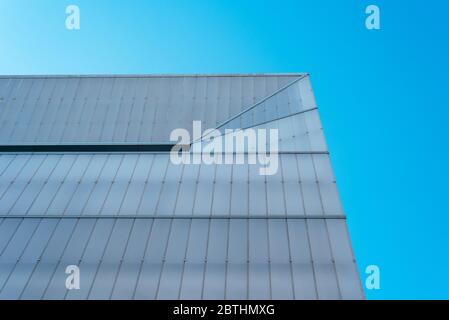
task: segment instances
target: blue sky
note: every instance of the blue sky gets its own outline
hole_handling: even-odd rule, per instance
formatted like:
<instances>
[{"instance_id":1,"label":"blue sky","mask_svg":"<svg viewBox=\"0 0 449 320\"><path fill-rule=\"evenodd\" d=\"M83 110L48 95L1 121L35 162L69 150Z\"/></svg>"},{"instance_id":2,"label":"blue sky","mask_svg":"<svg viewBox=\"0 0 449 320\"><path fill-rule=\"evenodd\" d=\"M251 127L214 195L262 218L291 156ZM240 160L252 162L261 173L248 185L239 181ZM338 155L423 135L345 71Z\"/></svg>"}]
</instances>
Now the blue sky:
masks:
<instances>
[{"instance_id":1,"label":"blue sky","mask_svg":"<svg viewBox=\"0 0 449 320\"><path fill-rule=\"evenodd\" d=\"M351 234L362 278L366 265L375 264L381 268L381 290L367 292L367 297L373 299L449 299L449 153L447 140L449 136L449 21L449 3L444 0L411 1L395 0L333 0L259 1L251 0L203 1L111 1L102 0L42 1L4 0L0 4L0 74L188 73L310 72ZM70 4L79 5L81 12L81 31L68 31L65 27L65 7ZM381 8L381 31L370 31L365 28L365 9L371 3Z\"/></svg>"}]
</instances>

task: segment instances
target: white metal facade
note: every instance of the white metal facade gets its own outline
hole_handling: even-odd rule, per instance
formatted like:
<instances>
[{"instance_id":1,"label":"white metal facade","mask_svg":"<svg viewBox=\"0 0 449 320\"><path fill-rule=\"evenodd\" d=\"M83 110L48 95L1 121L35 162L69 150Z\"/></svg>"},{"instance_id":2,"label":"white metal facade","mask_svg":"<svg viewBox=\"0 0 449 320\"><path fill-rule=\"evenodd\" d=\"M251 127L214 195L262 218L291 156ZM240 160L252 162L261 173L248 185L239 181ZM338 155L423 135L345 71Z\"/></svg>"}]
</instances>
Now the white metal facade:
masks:
<instances>
[{"instance_id":1,"label":"white metal facade","mask_svg":"<svg viewBox=\"0 0 449 320\"><path fill-rule=\"evenodd\" d=\"M232 129L243 128L277 128L279 132L279 169L274 176L258 175L259 166L250 164L208 165L203 164L173 165L167 152L0 153L0 299L360 299L364 296L316 104L307 74L290 75L122 76L0 77L0 144L11 146L23 144L110 143L134 143L143 144L168 142L170 131L176 128L191 129L192 120L202 120L204 128ZM81 273L81 289L68 291L65 287L66 265L79 265Z\"/></svg>"}]
</instances>

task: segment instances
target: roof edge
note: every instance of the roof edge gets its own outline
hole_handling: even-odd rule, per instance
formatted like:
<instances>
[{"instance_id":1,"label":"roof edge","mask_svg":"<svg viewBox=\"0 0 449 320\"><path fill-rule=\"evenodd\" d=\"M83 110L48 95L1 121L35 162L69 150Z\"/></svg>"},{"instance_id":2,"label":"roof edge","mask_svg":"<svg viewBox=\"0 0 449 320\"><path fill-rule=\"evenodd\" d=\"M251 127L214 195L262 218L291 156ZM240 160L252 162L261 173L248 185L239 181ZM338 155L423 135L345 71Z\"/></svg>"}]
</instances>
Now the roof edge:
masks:
<instances>
[{"instance_id":1,"label":"roof edge","mask_svg":"<svg viewBox=\"0 0 449 320\"><path fill-rule=\"evenodd\" d=\"M0 79L19 78L165 78L188 77L288 77L297 76L299 77L309 75L309 73L304 72L302 73L234 73L212 74L214 73L206 74L95 74L73 75L53 74L55 75L0 75Z\"/></svg>"}]
</instances>

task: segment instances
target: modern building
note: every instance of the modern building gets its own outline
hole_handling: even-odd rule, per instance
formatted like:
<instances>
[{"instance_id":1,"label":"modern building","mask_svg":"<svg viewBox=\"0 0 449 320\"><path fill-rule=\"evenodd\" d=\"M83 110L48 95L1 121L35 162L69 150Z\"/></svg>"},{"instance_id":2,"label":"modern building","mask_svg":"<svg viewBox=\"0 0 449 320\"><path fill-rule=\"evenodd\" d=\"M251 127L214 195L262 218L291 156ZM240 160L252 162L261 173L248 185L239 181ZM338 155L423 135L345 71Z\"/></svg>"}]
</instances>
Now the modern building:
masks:
<instances>
[{"instance_id":1,"label":"modern building","mask_svg":"<svg viewBox=\"0 0 449 320\"><path fill-rule=\"evenodd\" d=\"M0 299L364 299L363 292L317 108L308 74L250 74L242 75L58 76L0 76ZM260 152L249 145L231 154L232 159L242 153L244 163L208 164L204 163L176 164L170 159L170 134L174 129L183 128L191 132L193 120L201 120L203 128L216 128L225 136L225 129L277 129L278 165L275 174L262 175L260 163L250 163L249 155ZM67 289L66 282L73 277L69 265L79 269L80 288ZM193 141L195 146L205 141Z\"/></svg>"}]
</instances>

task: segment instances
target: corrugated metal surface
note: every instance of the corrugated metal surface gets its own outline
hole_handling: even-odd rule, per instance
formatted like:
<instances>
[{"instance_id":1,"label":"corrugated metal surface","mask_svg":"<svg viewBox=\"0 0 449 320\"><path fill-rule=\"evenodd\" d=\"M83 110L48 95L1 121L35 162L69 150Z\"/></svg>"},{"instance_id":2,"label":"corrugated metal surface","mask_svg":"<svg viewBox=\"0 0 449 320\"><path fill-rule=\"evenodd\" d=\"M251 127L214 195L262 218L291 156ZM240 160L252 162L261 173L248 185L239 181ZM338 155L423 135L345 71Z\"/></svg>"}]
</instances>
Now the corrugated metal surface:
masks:
<instances>
[{"instance_id":1,"label":"corrugated metal surface","mask_svg":"<svg viewBox=\"0 0 449 320\"><path fill-rule=\"evenodd\" d=\"M167 141L170 130L180 127L190 128L192 120L203 120L203 128L216 127L220 130L252 128L279 129L279 170L272 176L259 175L259 164L207 165L203 164L175 165L169 161L169 153L34 153L0 154L0 299L358 299L364 297L317 109L308 76L243 76L186 76L22 77L0 78L0 144L87 142L138 142ZM79 265L81 274L81 290L66 290L67 265Z\"/></svg>"},{"instance_id":2,"label":"corrugated metal surface","mask_svg":"<svg viewBox=\"0 0 449 320\"><path fill-rule=\"evenodd\" d=\"M304 76L298 78L293 82L277 91L244 110L240 113L232 117L219 126L220 129L230 129L253 127L260 124L289 116L317 108L316 103L314 99L309 77Z\"/></svg>"},{"instance_id":3,"label":"corrugated metal surface","mask_svg":"<svg viewBox=\"0 0 449 320\"><path fill-rule=\"evenodd\" d=\"M167 154L33 154L0 155L0 215L119 215L180 216L184 217L235 216L338 216L343 214L335 181L327 154L279 154L279 169L275 175L259 176L259 164L248 164L248 160L244 160L245 164L221 165L194 164L174 165Z\"/></svg>"},{"instance_id":4,"label":"corrugated metal surface","mask_svg":"<svg viewBox=\"0 0 449 320\"><path fill-rule=\"evenodd\" d=\"M191 129L193 120L202 120L205 128L212 128L295 80L298 76L225 76L131 77L52 77L0 78L0 143L43 142L161 142L168 141L170 132L176 128Z\"/></svg>"},{"instance_id":5,"label":"corrugated metal surface","mask_svg":"<svg viewBox=\"0 0 449 320\"><path fill-rule=\"evenodd\" d=\"M230 299L359 299L362 294L344 220L326 219L313 220L295 219L87 219L28 219L5 219L0 226L1 271L0 276L0 298L5 299ZM81 275L80 290L67 291L64 286L66 265L80 265Z\"/></svg>"},{"instance_id":6,"label":"corrugated metal surface","mask_svg":"<svg viewBox=\"0 0 449 320\"><path fill-rule=\"evenodd\" d=\"M229 128L220 127L221 138L226 138L235 134L236 130L245 136L251 129L257 135L257 130L262 129L266 130L266 150L271 150L269 132L270 129L276 129L278 132L277 149L281 152L327 152L327 147L317 109L313 109L303 113L295 114L266 122L242 129L234 129L229 133L224 132ZM200 144L204 146L210 142L211 134L203 136L199 141L193 143L194 146ZM249 152L254 145L246 144L235 149L241 152Z\"/></svg>"}]
</instances>

